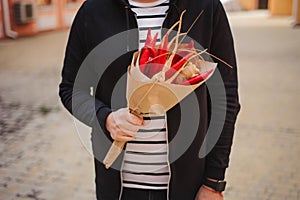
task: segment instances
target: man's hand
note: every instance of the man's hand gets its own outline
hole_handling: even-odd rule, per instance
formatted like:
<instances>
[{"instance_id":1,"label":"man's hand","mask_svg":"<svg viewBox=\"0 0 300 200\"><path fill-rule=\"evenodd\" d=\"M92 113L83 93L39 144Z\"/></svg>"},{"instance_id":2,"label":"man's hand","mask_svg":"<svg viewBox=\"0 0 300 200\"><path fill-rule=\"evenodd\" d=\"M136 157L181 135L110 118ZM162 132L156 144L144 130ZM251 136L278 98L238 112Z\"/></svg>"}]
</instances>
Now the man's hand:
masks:
<instances>
[{"instance_id":1,"label":"man's hand","mask_svg":"<svg viewBox=\"0 0 300 200\"><path fill-rule=\"evenodd\" d=\"M112 138L117 141L124 141L126 142L134 139L135 136L140 127L143 123L143 119L136 116L130 113L129 113L128 109L124 108L123 108L109 114L106 120L106 127L108 131L109 131Z\"/></svg>"},{"instance_id":2,"label":"man's hand","mask_svg":"<svg viewBox=\"0 0 300 200\"><path fill-rule=\"evenodd\" d=\"M223 200L223 196L222 193L217 192L212 189L209 188L205 186L202 186L199 190L196 196L195 200Z\"/></svg>"}]
</instances>

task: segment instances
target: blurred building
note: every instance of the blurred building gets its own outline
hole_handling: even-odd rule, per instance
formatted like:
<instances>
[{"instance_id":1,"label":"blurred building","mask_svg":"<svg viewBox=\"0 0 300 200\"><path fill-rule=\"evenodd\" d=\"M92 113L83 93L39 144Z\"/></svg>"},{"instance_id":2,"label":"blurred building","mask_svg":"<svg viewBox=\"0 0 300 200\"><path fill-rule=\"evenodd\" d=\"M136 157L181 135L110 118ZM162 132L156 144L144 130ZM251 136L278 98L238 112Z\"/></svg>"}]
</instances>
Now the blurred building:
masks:
<instances>
[{"instance_id":1,"label":"blurred building","mask_svg":"<svg viewBox=\"0 0 300 200\"><path fill-rule=\"evenodd\" d=\"M283 15L292 16L293 22L295 25L300 24L300 0L238 0L238 1L243 8L247 10L262 9L268 9L271 15L275 16L279 15Z\"/></svg>"},{"instance_id":2,"label":"blurred building","mask_svg":"<svg viewBox=\"0 0 300 200\"><path fill-rule=\"evenodd\" d=\"M84 0L0 0L0 39L7 38L14 38L22 36L33 35L42 32L64 29L70 27L74 17L78 9ZM220 0L224 2L234 1L239 3L243 9L247 10L262 9L268 9L272 15L291 15L295 24L300 24L300 0Z\"/></svg>"},{"instance_id":3,"label":"blurred building","mask_svg":"<svg viewBox=\"0 0 300 200\"><path fill-rule=\"evenodd\" d=\"M84 0L0 0L0 38L14 38L22 36L33 35L41 32L64 29L70 27L74 17L78 9Z\"/></svg>"}]
</instances>

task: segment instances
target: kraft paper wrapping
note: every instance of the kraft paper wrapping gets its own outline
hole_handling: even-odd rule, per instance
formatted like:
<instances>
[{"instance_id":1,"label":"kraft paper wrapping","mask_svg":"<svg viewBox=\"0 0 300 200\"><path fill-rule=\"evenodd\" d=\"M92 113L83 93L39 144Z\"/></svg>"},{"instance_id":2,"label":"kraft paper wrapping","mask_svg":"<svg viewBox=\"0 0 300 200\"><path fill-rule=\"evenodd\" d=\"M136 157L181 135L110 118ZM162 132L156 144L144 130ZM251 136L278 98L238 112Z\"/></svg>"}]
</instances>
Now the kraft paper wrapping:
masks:
<instances>
[{"instance_id":1,"label":"kraft paper wrapping","mask_svg":"<svg viewBox=\"0 0 300 200\"><path fill-rule=\"evenodd\" d=\"M127 89L126 96L128 104L129 110L133 113L139 116L150 116L163 115L170 109L201 85L208 79L209 79L213 72L209 75L206 79L199 83L194 85L184 85L172 84L151 79L144 75L140 70L138 64L138 52L136 52L133 57L132 64L128 67L127 78ZM106 167L109 168L120 154L126 142L119 142L115 141L112 145L105 158L103 161ZM206 61L198 60L198 65L200 62L200 72L202 73L211 69L215 70L217 63L208 62Z\"/></svg>"},{"instance_id":2,"label":"kraft paper wrapping","mask_svg":"<svg viewBox=\"0 0 300 200\"><path fill-rule=\"evenodd\" d=\"M199 83L194 85L183 85L173 84L164 82L160 82L151 79L144 75L139 69L137 60L138 55L134 54L132 65L128 67L127 80L127 100L129 109L133 111L137 114L143 116L150 116L161 115L165 113L206 81L214 73L212 72L206 79ZM198 61L201 65L201 73L216 68L217 64L215 63L200 60Z\"/></svg>"}]
</instances>

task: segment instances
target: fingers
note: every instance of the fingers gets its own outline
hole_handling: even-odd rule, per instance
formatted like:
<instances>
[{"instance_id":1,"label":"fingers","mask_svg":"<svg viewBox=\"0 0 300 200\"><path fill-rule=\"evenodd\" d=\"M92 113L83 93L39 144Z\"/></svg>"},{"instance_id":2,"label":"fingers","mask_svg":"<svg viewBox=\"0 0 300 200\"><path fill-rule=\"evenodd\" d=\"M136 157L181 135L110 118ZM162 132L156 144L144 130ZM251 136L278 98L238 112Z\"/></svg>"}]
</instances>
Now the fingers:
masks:
<instances>
[{"instance_id":1,"label":"fingers","mask_svg":"<svg viewBox=\"0 0 300 200\"><path fill-rule=\"evenodd\" d=\"M131 117L133 116L127 115L129 116L125 116L125 118L120 118L116 119L116 123L117 125L121 130L122 131L127 133L127 131L129 135L131 135L130 132L137 132L139 129L142 123L141 121L137 120L131 120Z\"/></svg>"},{"instance_id":2,"label":"fingers","mask_svg":"<svg viewBox=\"0 0 300 200\"><path fill-rule=\"evenodd\" d=\"M130 141L134 139L137 133L137 131L131 131L122 129L118 127L117 127L111 132L111 136L114 140L119 141Z\"/></svg>"},{"instance_id":3,"label":"fingers","mask_svg":"<svg viewBox=\"0 0 300 200\"><path fill-rule=\"evenodd\" d=\"M125 142L133 140L135 138L135 134L134 136L128 135L122 132L117 133L119 134L112 135L111 133L112 138L116 141L125 141Z\"/></svg>"},{"instance_id":4,"label":"fingers","mask_svg":"<svg viewBox=\"0 0 300 200\"><path fill-rule=\"evenodd\" d=\"M130 136L131 137L135 137L137 133L138 129L137 130L133 130L133 131L122 128L117 127L119 128L115 131L118 135Z\"/></svg>"},{"instance_id":5,"label":"fingers","mask_svg":"<svg viewBox=\"0 0 300 200\"><path fill-rule=\"evenodd\" d=\"M143 119L136 116L130 113L129 112L127 109L120 109L114 113L114 117L117 124L119 128L125 132L127 131L125 130L136 132L140 129L139 128L143 123Z\"/></svg>"},{"instance_id":6,"label":"fingers","mask_svg":"<svg viewBox=\"0 0 300 200\"><path fill-rule=\"evenodd\" d=\"M140 127L143 123L143 119L129 113L128 109L121 109L112 113L107 117L106 124L107 129L110 133L112 138L117 141L129 141L134 139Z\"/></svg>"},{"instance_id":7,"label":"fingers","mask_svg":"<svg viewBox=\"0 0 300 200\"><path fill-rule=\"evenodd\" d=\"M134 125L130 123L126 123L121 127L120 127L122 131L126 132L127 131L137 132L140 128L140 125Z\"/></svg>"},{"instance_id":8,"label":"fingers","mask_svg":"<svg viewBox=\"0 0 300 200\"><path fill-rule=\"evenodd\" d=\"M134 125L140 126L143 125L143 118L141 117L136 116L136 115L129 113L128 114L127 119L129 123L133 124Z\"/></svg>"}]
</instances>

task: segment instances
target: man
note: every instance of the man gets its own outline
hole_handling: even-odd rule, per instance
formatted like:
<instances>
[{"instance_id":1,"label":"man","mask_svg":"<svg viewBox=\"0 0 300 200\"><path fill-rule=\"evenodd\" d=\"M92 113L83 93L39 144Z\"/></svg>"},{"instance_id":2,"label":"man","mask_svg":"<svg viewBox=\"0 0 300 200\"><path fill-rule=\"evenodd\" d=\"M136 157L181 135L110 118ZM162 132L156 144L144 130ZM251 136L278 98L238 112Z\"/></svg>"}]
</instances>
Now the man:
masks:
<instances>
[{"instance_id":1,"label":"man","mask_svg":"<svg viewBox=\"0 0 300 200\"><path fill-rule=\"evenodd\" d=\"M236 62L232 37L226 14L219 0L191 0L187 1L177 0L87 0L78 12L72 26L66 52L60 87L60 96L65 107L77 118L86 124L92 127L92 142L95 159L96 183L97 199L106 200L120 199L127 200L141 199L202 200L223 200L222 192L225 188L225 171L228 166L230 152L236 118L240 108L238 99ZM125 96L125 84L118 83L127 71L127 66L130 64L133 52L143 45L143 31L150 27L160 33L161 28L169 28L177 21L184 10L186 10L183 20L182 32L186 32L203 9L203 13L190 30L189 36L204 47L213 55L219 58L214 61L218 63L219 80L216 72L210 82L196 89L194 95L190 95L164 115L157 118L143 119L130 114L126 108L126 102L114 104L115 98L115 87L119 85L124 86L122 94L117 97ZM127 141L126 150L111 169L106 169L102 163L103 158L110 145L105 142L107 138L111 141ZM210 126L221 126L220 133L213 133L213 149L203 159L199 154L202 145L208 145L212 144L203 141ZM140 139L142 132L152 132L154 137L161 137L161 139ZM123 54L110 61L109 51L116 53L125 49ZM178 153L181 149L184 138L192 138L183 152ZM227 67L223 62L219 62L220 59L225 61L234 68ZM195 115L199 117L196 125L192 119ZM189 111L190 118L184 117L184 111ZM221 101L215 101L214 98L225 99L225 103ZM187 128L183 130L179 127L184 123ZM183 138L175 143L173 141L183 136ZM94 95L89 94L92 86ZM117 38L124 33L123 39ZM224 93L220 92L223 88Z\"/></svg>"}]
</instances>

